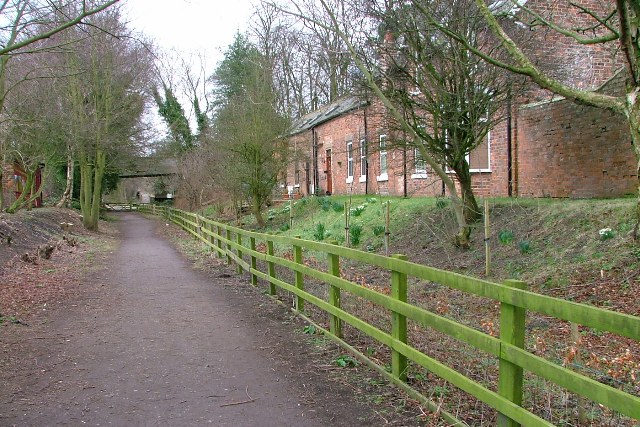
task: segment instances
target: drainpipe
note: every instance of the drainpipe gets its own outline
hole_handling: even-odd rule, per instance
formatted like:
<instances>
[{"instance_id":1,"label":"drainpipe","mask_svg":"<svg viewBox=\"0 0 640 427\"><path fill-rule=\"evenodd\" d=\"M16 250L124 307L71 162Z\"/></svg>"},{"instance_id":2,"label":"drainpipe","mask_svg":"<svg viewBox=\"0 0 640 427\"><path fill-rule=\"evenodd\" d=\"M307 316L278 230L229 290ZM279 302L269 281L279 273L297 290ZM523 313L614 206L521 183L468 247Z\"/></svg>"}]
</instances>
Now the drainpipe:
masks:
<instances>
[{"instance_id":1,"label":"drainpipe","mask_svg":"<svg viewBox=\"0 0 640 427\"><path fill-rule=\"evenodd\" d=\"M507 127L506 131L507 135L507 161L508 183L508 196L511 197L513 196L513 170L512 147L512 112L511 95L509 92L507 99L507 121L506 125Z\"/></svg>"},{"instance_id":2,"label":"drainpipe","mask_svg":"<svg viewBox=\"0 0 640 427\"><path fill-rule=\"evenodd\" d=\"M407 186L407 154L406 141L406 137L403 149L403 198L407 198L408 193Z\"/></svg>"},{"instance_id":3,"label":"drainpipe","mask_svg":"<svg viewBox=\"0 0 640 427\"><path fill-rule=\"evenodd\" d=\"M317 138L318 138L316 129L312 127L312 145L313 167L313 191L314 195L317 195L319 183L318 168L318 145Z\"/></svg>"},{"instance_id":4,"label":"drainpipe","mask_svg":"<svg viewBox=\"0 0 640 427\"><path fill-rule=\"evenodd\" d=\"M368 130L368 123L366 105L363 110L364 133L365 149L364 157L365 167L365 195L369 195L369 185L368 162L368 149L369 145Z\"/></svg>"}]
</instances>

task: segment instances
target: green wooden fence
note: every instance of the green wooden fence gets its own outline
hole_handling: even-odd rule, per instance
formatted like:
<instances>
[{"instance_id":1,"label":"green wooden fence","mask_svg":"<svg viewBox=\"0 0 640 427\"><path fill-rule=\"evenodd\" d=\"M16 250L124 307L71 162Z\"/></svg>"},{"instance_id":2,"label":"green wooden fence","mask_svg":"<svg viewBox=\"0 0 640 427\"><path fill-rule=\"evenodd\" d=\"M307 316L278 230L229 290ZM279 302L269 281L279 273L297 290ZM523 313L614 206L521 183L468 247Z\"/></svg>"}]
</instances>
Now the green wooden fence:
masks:
<instances>
[{"instance_id":1,"label":"green wooden fence","mask_svg":"<svg viewBox=\"0 0 640 427\"><path fill-rule=\"evenodd\" d=\"M589 378L525 350L525 315L528 310L640 341L640 318L526 291L524 282L509 280L500 284L409 262L403 255L388 257L330 244L248 231L210 220L195 214L167 207L139 204L138 211L162 215L200 239L219 255L236 264L239 272L248 272L255 286L260 278L269 284L268 292L274 296L278 287L294 295L296 309L302 314L305 303L313 304L327 313L329 328L326 333L420 401L435 411L438 407L405 383L408 360L419 365L497 410L499 426L548 426L552 424L522 407L523 372L530 372L567 390L634 419L640 420L640 398ZM495 337L424 309L407 303L407 277L418 278L500 302L500 337ZM496 392L412 347L407 339L407 319L422 327L436 330L497 358L499 362L499 377ZM340 259L354 260L391 271L391 294L387 295L340 278ZM342 327L345 322L390 348L392 356L391 374L342 340ZM391 332L387 333L341 309L341 292L346 292L385 308L391 312ZM327 254L327 271L321 271L303 264L303 251L314 251ZM304 291L304 277L316 278L329 286L326 300ZM276 264L295 273L293 284L276 276ZM274 244L292 249L293 260L275 255ZM439 410L442 417L452 424L463 425L449 413ZM256 251L256 242L265 243L266 252ZM258 259L266 264L266 272L257 269Z\"/></svg>"}]
</instances>

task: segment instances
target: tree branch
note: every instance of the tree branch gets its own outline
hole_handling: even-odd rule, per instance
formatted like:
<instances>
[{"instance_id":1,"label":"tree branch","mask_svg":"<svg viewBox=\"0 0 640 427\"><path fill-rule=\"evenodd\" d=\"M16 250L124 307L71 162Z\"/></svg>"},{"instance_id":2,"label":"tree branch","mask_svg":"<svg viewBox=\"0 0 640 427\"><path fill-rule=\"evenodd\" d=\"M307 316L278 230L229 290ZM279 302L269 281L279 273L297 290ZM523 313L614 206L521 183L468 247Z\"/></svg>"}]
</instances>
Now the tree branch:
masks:
<instances>
[{"instance_id":1,"label":"tree branch","mask_svg":"<svg viewBox=\"0 0 640 427\"><path fill-rule=\"evenodd\" d=\"M470 49L475 54L495 65L528 77L542 88L550 90L557 94L582 104L610 110L623 114L627 112L625 102L617 97L600 93L572 88L549 76L536 67L510 37L506 33L488 7L484 0L476 0L476 4L492 32L502 43L508 54L518 63L519 67L499 65L499 61L494 60L476 49ZM458 40L463 39L462 43L469 49L469 44L463 37L458 35ZM437 24L440 28L443 25Z\"/></svg>"},{"instance_id":2,"label":"tree branch","mask_svg":"<svg viewBox=\"0 0 640 427\"><path fill-rule=\"evenodd\" d=\"M584 45L588 45L604 43L616 40L619 38L619 34L613 30L610 26L605 23L591 12L584 8L581 8L587 13L611 31L610 33L599 37L589 38L591 37L584 37L576 31L564 28L545 18L540 14L525 6L521 6L522 10L533 16L535 20L561 34L574 39L579 43Z\"/></svg>"},{"instance_id":3,"label":"tree branch","mask_svg":"<svg viewBox=\"0 0 640 427\"><path fill-rule=\"evenodd\" d=\"M9 44L3 48L0 49L0 56L5 55L41 40L48 38L77 24L82 22L82 19L100 12L120 1L121 0L110 0L105 3L97 7L88 10L83 7L83 11L75 18L60 25L50 30L43 33L37 34L22 41L21 42Z\"/></svg>"}]
</instances>

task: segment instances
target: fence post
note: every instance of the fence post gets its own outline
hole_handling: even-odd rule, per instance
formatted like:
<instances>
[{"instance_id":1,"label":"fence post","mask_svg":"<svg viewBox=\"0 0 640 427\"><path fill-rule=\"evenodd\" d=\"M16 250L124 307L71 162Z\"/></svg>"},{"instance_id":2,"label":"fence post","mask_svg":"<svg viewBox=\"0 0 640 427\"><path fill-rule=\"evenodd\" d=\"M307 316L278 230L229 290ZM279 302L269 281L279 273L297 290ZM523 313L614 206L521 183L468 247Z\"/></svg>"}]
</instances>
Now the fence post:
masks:
<instances>
[{"instance_id":1,"label":"fence post","mask_svg":"<svg viewBox=\"0 0 640 427\"><path fill-rule=\"evenodd\" d=\"M205 223L205 229L209 231L208 239L209 243L209 250L211 251L215 251L213 248L215 244L214 232L214 228L213 224L209 222L210 223Z\"/></svg>"},{"instance_id":2,"label":"fence post","mask_svg":"<svg viewBox=\"0 0 640 427\"><path fill-rule=\"evenodd\" d=\"M236 241L239 246L240 246L237 250L237 255L238 257L242 262L243 258L243 253L240 247L242 246L242 236L238 231L236 234ZM238 262L237 269L238 274L242 274L243 273L243 269L241 264L239 263Z\"/></svg>"},{"instance_id":3,"label":"fence post","mask_svg":"<svg viewBox=\"0 0 640 427\"><path fill-rule=\"evenodd\" d=\"M256 270L257 268L257 260L255 254L252 253L250 257L250 261L251 269ZM256 250L256 240L254 236L250 236L250 247L251 251L255 252ZM258 281L256 280L258 279L256 275L252 273L251 274L251 283L253 286L257 286Z\"/></svg>"},{"instance_id":4,"label":"fence post","mask_svg":"<svg viewBox=\"0 0 640 427\"><path fill-rule=\"evenodd\" d=\"M268 274L271 279L276 277L275 267L275 263L271 261L267 261L268 270ZM267 240L267 256L274 256L274 245L272 240ZM276 295L276 288L275 283L269 281L269 295Z\"/></svg>"},{"instance_id":5,"label":"fence post","mask_svg":"<svg viewBox=\"0 0 640 427\"><path fill-rule=\"evenodd\" d=\"M216 225L216 233L217 237L216 241L216 245L219 250L218 252L217 250L217 256L218 258L222 258L222 243L221 239L222 235L221 227L220 225Z\"/></svg>"},{"instance_id":6,"label":"fence post","mask_svg":"<svg viewBox=\"0 0 640 427\"><path fill-rule=\"evenodd\" d=\"M402 302L407 302L407 274L391 270L391 297ZM407 320L405 316L392 311L392 326L391 331L393 338L403 343L407 344ZM392 348L392 374L402 381L407 381L407 357ZM391 257L400 260L408 260L405 255L396 254Z\"/></svg>"},{"instance_id":7,"label":"fence post","mask_svg":"<svg viewBox=\"0 0 640 427\"><path fill-rule=\"evenodd\" d=\"M516 346L520 348L524 348L525 333L525 324L526 312L524 308L519 307L502 302L500 310L500 337L501 341ZM499 362L499 370L498 393L501 396L506 398L517 405L522 406L523 386L523 369L520 367L500 357ZM498 415L498 427L519 427L520 424L500 413ZM527 286L525 282L514 280L505 280L504 285L510 287L524 290Z\"/></svg>"},{"instance_id":8,"label":"fence post","mask_svg":"<svg viewBox=\"0 0 640 427\"><path fill-rule=\"evenodd\" d=\"M293 249L294 262L298 264L304 264L303 259L302 246L294 244ZM295 274L295 287L301 291L305 290L304 289L304 276L302 272L296 271ZM296 310L300 311L304 311L304 299L301 295L296 295L295 300L295 306ZM295 236L296 239L300 239L302 236Z\"/></svg>"},{"instance_id":9,"label":"fence post","mask_svg":"<svg viewBox=\"0 0 640 427\"><path fill-rule=\"evenodd\" d=\"M339 256L331 253L327 253L328 273L336 277L340 277L340 265ZM337 308L340 308L341 304L341 299L340 288L331 284L329 288L328 303ZM330 332L339 338L343 338L342 329L342 322L340 318L333 315L329 315ZM330 244L337 245L338 241L331 241Z\"/></svg>"},{"instance_id":10,"label":"fence post","mask_svg":"<svg viewBox=\"0 0 640 427\"><path fill-rule=\"evenodd\" d=\"M231 264L232 260L230 253L232 250L231 243L231 230L227 228L225 231L225 237L227 241L226 248L225 253L226 251L227 257L227 264Z\"/></svg>"}]
</instances>

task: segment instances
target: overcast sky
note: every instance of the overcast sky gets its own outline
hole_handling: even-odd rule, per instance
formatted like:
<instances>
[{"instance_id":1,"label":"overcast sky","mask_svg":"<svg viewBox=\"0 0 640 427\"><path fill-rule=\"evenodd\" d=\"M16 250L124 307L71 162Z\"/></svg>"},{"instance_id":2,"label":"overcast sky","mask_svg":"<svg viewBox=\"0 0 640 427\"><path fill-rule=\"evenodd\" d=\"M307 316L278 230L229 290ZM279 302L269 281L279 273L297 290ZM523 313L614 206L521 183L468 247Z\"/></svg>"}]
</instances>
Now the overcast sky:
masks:
<instances>
[{"instance_id":1,"label":"overcast sky","mask_svg":"<svg viewBox=\"0 0 640 427\"><path fill-rule=\"evenodd\" d=\"M175 48L187 54L205 52L207 56L207 67L212 70L222 58L221 52L232 42L236 31L245 32L250 16L253 4L256 0L124 0L124 5L131 26L143 32L155 40L158 45L165 48Z\"/></svg>"}]
</instances>

